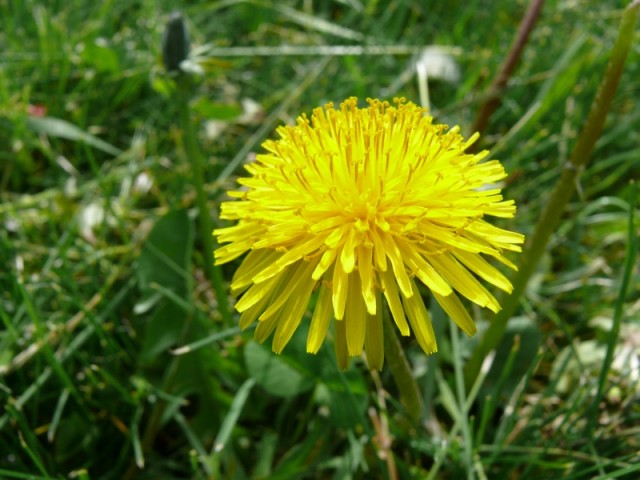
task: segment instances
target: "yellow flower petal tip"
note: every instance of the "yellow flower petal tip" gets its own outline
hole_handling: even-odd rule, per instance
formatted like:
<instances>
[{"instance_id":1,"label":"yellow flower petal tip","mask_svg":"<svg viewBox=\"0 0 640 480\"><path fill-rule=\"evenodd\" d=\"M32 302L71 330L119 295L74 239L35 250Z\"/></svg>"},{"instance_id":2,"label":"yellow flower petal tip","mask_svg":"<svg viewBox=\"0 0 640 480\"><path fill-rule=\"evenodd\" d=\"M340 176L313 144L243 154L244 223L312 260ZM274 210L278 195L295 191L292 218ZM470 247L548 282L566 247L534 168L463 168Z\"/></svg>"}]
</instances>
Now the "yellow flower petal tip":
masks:
<instances>
[{"instance_id":1,"label":"yellow flower petal tip","mask_svg":"<svg viewBox=\"0 0 640 480\"><path fill-rule=\"evenodd\" d=\"M296 125L278 127L278 139L263 142L264 152L246 167L249 176L240 180L244 190L229 193L235 199L221 204L221 218L237 223L214 231L218 241L225 244L214 253L218 264L229 262L249 252L234 275L231 292L243 295L238 304L243 329L257 321L256 336L261 342L273 334L273 350L281 353L303 319L312 295L317 295L309 329L307 351L317 353L332 325L339 365L346 368L349 358L366 350L370 368L382 368L384 357L381 318L385 303L402 335L413 333L426 354L438 350L430 318L415 280L427 287L446 312L466 334L473 335L477 329L458 295L496 312L501 307L491 293L480 283L479 278L508 293L513 288L505 276L485 259L492 256L505 265L516 268L502 253L519 250L524 238L521 234L495 227L485 220L487 216L513 217L517 208L512 200L504 200L496 183L507 175L498 160L483 161L489 153L469 154L464 150L478 138L476 134L466 141L457 129L434 123L425 109L402 99L395 99L393 104L369 98L367 107L359 107L357 98L348 98L337 108L329 104L297 119Z\"/></svg>"}]
</instances>

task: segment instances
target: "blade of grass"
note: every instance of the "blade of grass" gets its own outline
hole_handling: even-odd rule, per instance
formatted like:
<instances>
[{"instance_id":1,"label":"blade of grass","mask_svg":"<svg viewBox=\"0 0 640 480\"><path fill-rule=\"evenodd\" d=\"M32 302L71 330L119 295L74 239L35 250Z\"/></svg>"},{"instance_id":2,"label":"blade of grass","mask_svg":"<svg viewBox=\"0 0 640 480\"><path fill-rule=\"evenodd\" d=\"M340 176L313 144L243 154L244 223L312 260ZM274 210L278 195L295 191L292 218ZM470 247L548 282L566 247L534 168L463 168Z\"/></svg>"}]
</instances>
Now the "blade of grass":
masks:
<instances>
[{"instance_id":1,"label":"blade of grass","mask_svg":"<svg viewBox=\"0 0 640 480\"><path fill-rule=\"evenodd\" d=\"M27 454L39 472L45 476L49 476L43 460L37 450L39 449L40 445L31 427L21 411L16 408L16 405L9 402L7 402L6 407L7 413L14 418L19 428L17 433L19 438L20 445Z\"/></svg>"},{"instance_id":2,"label":"blade of grass","mask_svg":"<svg viewBox=\"0 0 640 480\"><path fill-rule=\"evenodd\" d=\"M58 426L69 397L69 390L65 388L62 391L58 399L53 415L52 420L49 426L47 433L47 439L51 444L54 440L56 431Z\"/></svg>"},{"instance_id":3,"label":"blade of grass","mask_svg":"<svg viewBox=\"0 0 640 480\"><path fill-rule=\"evenodd\" d=\"M224 449L228 442L231 435L232 431L236 424L243 408L255 383L254 378L249 378L241 386L235 396L228 413L223 421L219 431L214 442L212 450L209 455L209 464L214 465L218 463L218 458L220 454Z\"/></svg>"},{"instance_id":4,"label":"blade of grass","mask_svg":"<svg viewBox=\"0 0 640 480\"><path fill-rule=\"evenodd\" d=\"M520 347L520 340L519 336L515 336L514 343L510 351L504 366L501 370L499 379L491 395L487 397L484 406L479 427L476 433L476 444L481 444L484 438L485 431L489 420L493 415L497 407L501 392L505 382L511 372L518 352Z\"/></svg>"},{"instance_id":5,"label":"blade of grass","mask_svg":"<svg viewBox=\"0 0 640 480\"><path fill-rule=\"evenodd\" d=\"M276 11L303 27L320 32L350 40L359 41L365 40L365 36L360 32L344 27L339 24L331 22L317 16L307 14L291 7L274 2L261 0L241 0L236 3L245 3L252 4L257 7L268 8Z\"/></svg>"},{"instance_id":6,"label":"blade of grass","mask_svg":"<svg viewBox=\"0 0 640 480\"><path fill-rule=\"evenodd\" d=\"M2 478L13 479L36 480L50 480L54 477L49 476L45 476L35 475L34 474L8 470L0 468L0 475L2 475Z\"/></svg>"},{"instance_id":7,"label":"blade of grass","mask_svg":"<svg viewBox=\"0 0 640 480\"><path fill-rule=\"evenodd\" d=\"M50 344L45 341L45 335L43 326L39 315L36 311L35 307L32 302L31 297L22 283L18 281L17 286L21 294L23 300L23 304L27 311L29 317L32 321L35 327L38 343L42 345L42 350L49 365L65 386L78 402L79 405L84 409L82 397L71 379L67 373L62 367L60 360L54 354Z\"/></svg>"},{"instance_id":8,"label":"blade of grass","mask_svg":"<svg viewBox=\"0 0 640 480\"><path fill-rule=\"evenodd\" d=\"M479 374L469 392L466 403L464 407L464 417L466 418L478 395L486 377L490 370L495 355L491 354L485 358ZM438 474L445 460L448 453L452 446L452 442L443 442L443 447L436 452L434 463L429 471L429 475L426 480L434 480ZM454 423L447 435L448 439L456 436L461 427L463 416L457 414L454 418ZM452 395L445 393L449 391L447 383L442 381L442 375L440 370L436 370L435 375L438 385L444 384L439 389L444 392L451 403L450 399ZM414 448L416 446L414 441Z\"/></svg>"},{"instance_id":9,"label":"blade of grass","mask_svg":"<svg viewBox=\"0 0 640 480\"><path fill-rule=\"evenodd\" d=\"M197 433L193 431L184 415L178 410L173 417L176 422L180 427L185 435L185 436L197 454L197 461L202 467L209 478L214 474L207 460L207 453L202 443L198 437Z\"/></svg>"},{"instance_id":10,"label":"blade of grass","mask_svg":"<svg viewBox=\"0 0 640 480\"><path fill-rule=\"evenodd\" d=\"M174 355L183 355L194 351L204 347L210 344L235 335L241 334L244 331L239 327L232 327L234 328L227 329L221 332L216 333L186 345L176 348L170 352ZM255 328L255 325L246 330L250 331Z\"/></svg>"},{"instance_id":11,"label":"blade of grass","mask_svg":"<svg viewBox=\"0 0 640 480\"><path fill-rule=\"evenodd\" d=\"M474 444L469 423L469 418L465 407L467 399L464 381L462 353L459 337L458 327L455 323L450 321L451 341L452 354L454 369L456 394L457 398L457 406L460 416L463 441L464 462L467 470L467 479L474 480L475 476L473 456L473 446Z\"/></svg>"},{"instance_id":12,"label":"blade of grass","mask_svg":"<svg viewBox=\"0 0 640 480\"><path fill-rule=\"evenodd\" d=\"M238 47L217 47L213 45L206 45L201 48L201 53L211 57L248 57L263 56L268 57L281 56L370 56L405 55L421 54L426 48L438 54L459 56L462 52L462 48L455 46L431 45L425 46L403 45L368 45L364 46L334 45L301 46L293 45Z\"/></svg>"},{"instance_id":13,"label":"blade of grass","mask_svg":"<svg viewBox=\"0 0 640 480\"><path fill-rule=\"evenodd\" d=\"M41 118L37 117L28 117L27 124L30 128L39 133L43 133L48 135L78 142L83 142L92 147L114 156L117 156L123 153L120 149L86 132L74 125L64 120L58 118L46 117Z\"/></svg>"},{"instance_id":14,"label":"blade of grass","mask_svg":"<svg viewBox=\"0 0 640 480\"><path fill-rule=\"evenodd\" d=\"M591 438L597 420L599 416L599 407L602 400L613 360L614 352L617 345L623 316L625 303L633 274L633 272L638 251L638 239L635 232L636 228L634 215L636 206L636 198L637 184L632 181L629 205L629 214L628 221L629 223L624 267L617 300L614 306L613 323L609 334L607 338L607 346L606 355L601 370L598 382L598 389L594 400L587 414L589 418L585 431L585 438Z\"/></svg>"},{"instance_id":15,"label":"blade of grass","mask_svg":"<svg viewBox=\"0 0 640 480\"><path fill-rule=\"evenodd\" d=\"M137 407L134 414L129 432L132 445L135 463L139 469L143 469L145 464L144 453L140 436L140 430L139 426L143 411L143 405L140 403Z\"/></svg>"}]
</instances>

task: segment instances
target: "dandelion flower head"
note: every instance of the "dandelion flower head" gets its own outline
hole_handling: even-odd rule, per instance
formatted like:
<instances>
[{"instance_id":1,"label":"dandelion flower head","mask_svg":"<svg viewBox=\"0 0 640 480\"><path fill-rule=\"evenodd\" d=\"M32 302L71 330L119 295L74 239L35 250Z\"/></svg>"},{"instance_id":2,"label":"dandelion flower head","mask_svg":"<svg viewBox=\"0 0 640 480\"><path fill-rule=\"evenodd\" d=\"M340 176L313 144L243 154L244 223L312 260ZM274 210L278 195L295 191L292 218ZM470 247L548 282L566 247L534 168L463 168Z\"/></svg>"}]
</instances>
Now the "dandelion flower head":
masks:
<instances>
[{"instance_id":1,"label":"dandelion flower head","mask_svg":"<svg viewBox=\"0 0 640 480\"><path fill-rule=\"evenodd\" d=\"M314 110L310 119L302 114L295 125L278 127L279 138L262 143L266 151L245 167L250 176L237 180L245 188L228 194L236 199L222 203L221 218L238 223L213 231L219 242L228 243L215 251L216 264L224 264L248 252L231 281L232 294L241 297L236 305L242 329L258 321L254 336L260 343L273 334L272 349L280 354L302 321L313 295L317 295L311 317L306 351L317 353L332 323L338 365L346 369L349 357L359 355L365 350L369 367L381 369L384 358L382 315L386 304L399 331L407 337L412 330L418 343L428 355L438 350L431 320L420 290L422 283L453 321L468 335L476 333L476 326L459 296L497 313L501 306L479 279L509 293L513 289L508 279L486 260L491 257L515 270L515 265L503 255L505 251L520 251L523 235L490 225L485 217L513 217L516 209L513 200L504 200L495 183L507 176L498 160L483 161L489 152L464 153L479 135L464 140L457 127L435 124L425 109L403 99L394 99L394 104L369 98L368 107L358 108L357 98L349 98L337 108L332 104Z\"/></svg>"}]
</instances>

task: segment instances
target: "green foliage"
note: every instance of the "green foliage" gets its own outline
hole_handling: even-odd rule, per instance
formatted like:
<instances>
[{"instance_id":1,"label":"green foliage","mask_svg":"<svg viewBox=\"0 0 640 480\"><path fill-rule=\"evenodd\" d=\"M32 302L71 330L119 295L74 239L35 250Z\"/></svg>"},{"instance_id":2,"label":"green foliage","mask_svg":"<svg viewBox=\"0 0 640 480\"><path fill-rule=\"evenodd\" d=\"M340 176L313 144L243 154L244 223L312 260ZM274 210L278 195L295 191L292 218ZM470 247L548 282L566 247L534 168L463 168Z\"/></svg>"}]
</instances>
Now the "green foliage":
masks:
<instances>
[{"instance_id":1,"label":"green foliage","mask_svg":"<svg viewBox=\"0 0 640 480\"><path fill-rule=\"evenodd\" d=\"M428 81L432 109L437 120L468 129L525 11L526 1L452 2L373 1L277 2L238 0L220 2L0 1L2 59L0 67L0 467L1 478L170 478L280 479L303 478L637 478L640 473L639 392L640 280L637 258L637 204L631 201L629 179L639 178L638 32L603 134L573 198L498 349L469 390L461 381L461 368L478 339L449 333L445 314L432 310L441 353L427 359L411 339L402 339L427 403L423 420L416 425L400 403L390 372L370 373L357 358L346 373L336 367L331 336L317 355L307 355L303 326L280 357L251 339L251 334L223 324L207 270L182 126L177 121L175 79L164 74L160 62L163 25L172 9L183 9L191 33L192 62L203 70L194 85L190 107L205 157L208 206L215 223L220 199L275 127L314 107L350 96L420 99L414 65L425 45L447 46L462 75L457 84L435 75ZM530 234L584 123L618 29L623 2L570 3L549 0L481 142L501 159L510 175L505 195L516 200L520 212L507 228ZM326 47L376 47L367 54L327 55ZM487 328L486 312L473 312L481 330ZM288 47L307 47L305 54L289 55ZM230 57L228 47L246 47L240 55ZM222 270L228 282L236 265Z\"/></svg>"}]
</instances>

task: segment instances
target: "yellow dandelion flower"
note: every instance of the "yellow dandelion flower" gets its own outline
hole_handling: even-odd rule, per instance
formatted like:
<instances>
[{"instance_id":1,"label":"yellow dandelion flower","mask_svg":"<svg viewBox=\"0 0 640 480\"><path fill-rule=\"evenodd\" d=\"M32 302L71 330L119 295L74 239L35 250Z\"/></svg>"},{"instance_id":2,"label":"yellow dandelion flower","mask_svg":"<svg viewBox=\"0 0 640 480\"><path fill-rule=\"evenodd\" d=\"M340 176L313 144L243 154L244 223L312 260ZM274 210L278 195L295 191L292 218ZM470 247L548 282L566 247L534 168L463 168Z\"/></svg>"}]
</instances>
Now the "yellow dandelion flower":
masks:
<instances>
[{"instance_id":1,"label":"yellow dandelion flower","mask_svg":"<svg viewBox=\"0 0 640 480\"><path fill-rule=\"evenodd\" d=\"M504 200L494 183L507 176L499 160L482 161L489 153L468 154L464 151L478 138L478 134L465 141L456 128L435 124L425 109L398 98L391 104L370 98L367 108L358 108L356 98L349 98L337 109L331 104L314 110L310 120L303 114L294 126L278 127L279 139L262 143L266 151L245 167L251 176L238 180L246 188L228 193L237 200L222 203L221 219L238 220L235 225L213 231L223 246L215 252L216 264L223 264L249 252L231 280L232 294L242 296L236 304L242 329L258 321L255 336L260 343L273 334L272 349L280 354L302 320L313 293L318 292L307 338L308 353L318 352L333 318L336 352L340 367L347 368L349 356L359 356L365 348L369 367L380 369L384 359L382 317L385 302L402 336L413 332L421 348L429 355L437 350L431 319L423 301L417 281L426 286L443 309L466 334L473 335L477 328L458 295L495 312L501 308L492 294L480 283L479 278L509 293L511 282L484 258L491 257L514 269L515 265L502 255L505 250L520 251L523 235L495 227L485 221L484 216L513 217L516 209L513 200Z\"/></svg>"}]
</instances>

